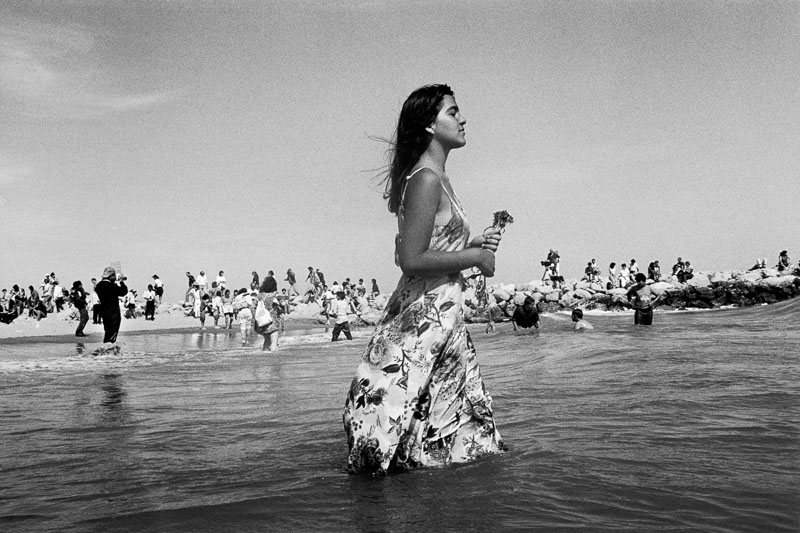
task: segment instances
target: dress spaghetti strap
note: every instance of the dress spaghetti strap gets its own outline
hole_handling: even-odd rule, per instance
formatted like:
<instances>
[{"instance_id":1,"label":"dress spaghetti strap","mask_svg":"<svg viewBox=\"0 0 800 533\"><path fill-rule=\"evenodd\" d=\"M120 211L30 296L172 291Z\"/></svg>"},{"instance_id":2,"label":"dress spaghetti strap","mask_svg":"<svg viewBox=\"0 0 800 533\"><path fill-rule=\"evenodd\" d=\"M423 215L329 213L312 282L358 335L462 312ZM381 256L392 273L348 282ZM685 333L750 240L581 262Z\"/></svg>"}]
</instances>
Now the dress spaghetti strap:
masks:
<instances>
[{"instance_id":1,"label":"dress spaghetti strap","mask_svg":"<svg viewBox=\"0 0 800 533\"><path fill-rule=\"evenodd\" d=\"M405 179L403 185L403 190L401 196L400 204L400 208L402 208L404 201L405 192L407 187L407 182L416 174L420 171L426 169L430 170L436 174L436 172L432 169L428 167L420 167L408 175Z\"/></svg>"}]
</instances>

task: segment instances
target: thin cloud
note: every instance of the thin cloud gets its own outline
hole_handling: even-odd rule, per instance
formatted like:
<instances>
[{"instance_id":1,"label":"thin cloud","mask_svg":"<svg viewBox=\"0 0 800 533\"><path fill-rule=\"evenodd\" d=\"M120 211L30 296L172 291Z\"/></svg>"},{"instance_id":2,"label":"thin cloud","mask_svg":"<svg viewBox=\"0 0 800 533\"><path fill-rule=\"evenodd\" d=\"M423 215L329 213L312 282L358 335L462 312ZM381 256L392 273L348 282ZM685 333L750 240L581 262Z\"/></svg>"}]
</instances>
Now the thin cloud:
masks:
<instances>
[{"instance_id":1,"label":"thin cloud","mask_svg":"<svg viewBox=\"0 0 800 533\"><path fill-rule=\"evenodd\" d=\"M117 111L126 111L151 106L167 100L173 96L168 91L135 95L114 95L113 72L102 67L95 51L96 43L92 34L79 28L67 27L24 20L0 22L0 90L5 98L12 99L21 104L22 111L35 114L78 116L91 116Z\"/></svg>"}]
</instances>

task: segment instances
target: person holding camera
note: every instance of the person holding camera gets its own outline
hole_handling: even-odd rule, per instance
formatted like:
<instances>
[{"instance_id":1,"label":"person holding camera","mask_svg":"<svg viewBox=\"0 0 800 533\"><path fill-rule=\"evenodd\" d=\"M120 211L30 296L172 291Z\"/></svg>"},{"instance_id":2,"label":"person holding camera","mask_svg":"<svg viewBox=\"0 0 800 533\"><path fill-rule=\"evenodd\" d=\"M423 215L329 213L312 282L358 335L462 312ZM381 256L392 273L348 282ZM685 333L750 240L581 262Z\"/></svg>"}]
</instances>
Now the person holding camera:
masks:
<instances>
[{"instance_id":1,"label":"person holding camera","mask_svg":"<svg viewBox=\"0 0 800 533\"><path fill-rule=\"evenodd\" d=\"M127 277L121 276L118 280L116 270L110 266L104 269L101 281L96 285L95 290L100 302L100 312L105 333L104 338L104 343L115 343L121 323L121 315L119 302L119 298L126 295L128 291L127 287L124 282Z\"/></svg>"}]
</instances>

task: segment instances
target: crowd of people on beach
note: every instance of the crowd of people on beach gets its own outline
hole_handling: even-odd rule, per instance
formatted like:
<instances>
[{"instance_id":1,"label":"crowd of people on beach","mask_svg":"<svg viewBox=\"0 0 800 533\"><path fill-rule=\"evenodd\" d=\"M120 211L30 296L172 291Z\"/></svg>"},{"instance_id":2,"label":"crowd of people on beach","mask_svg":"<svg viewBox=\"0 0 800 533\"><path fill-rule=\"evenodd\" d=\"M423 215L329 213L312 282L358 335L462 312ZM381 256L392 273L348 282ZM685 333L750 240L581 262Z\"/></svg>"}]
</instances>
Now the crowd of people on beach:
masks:
<instances>
[{"instance_id":1,"label":"crowd of people on beach","mask_svg":"<svg viewBox=\"0 0 800 533\"><path fill-rule=\"evenodd\" d=\"M247 307L253 315L260 300L268 309L279 332L285 329L284 317L292 311L292 303L319 303L327 326L333 325L332 340L338 340L340 335L351 338L349 327L351 316L359 323L361 315L380 293L376 279L372 278L369 288L361 277L354 283L348 276L343 282L333 281L330 286L326 283L324 273L318 268L308 267L304 291L298 290L298 279L293 270L288 268L284 280L289 287L279 290L274 271L269 270L263 280L256 271L252 271L250 286L237 289L230 288L223 270L211 282L203 269L196 275L186 271L187 286L182 303L184 315L198 318L201 329L206 329L206 321L210 318L215 329L231 329L237 321L244 332L257 331L247 313L239 313ZM91 287L86 289L80 279L68 287L62 285L55 273L51 272L36 286L21 287L17 284L0 290L0 323L10 323L18 317L27 315L39 321L52 313L67 311L74 314L79 322L75 336L85 336L84 328L90 318L95 325L103 323L102 306L97 290L98 278L90 278ZM130 289L119 296L122 316L127 319L155 320L157 307L163 303L164 283L156 273L141 295L136 289ZM595 258L587 262L582 280L592 283L605 283L605 289L630 289L637 285L636 277L641 271L635 258L617 267L616 262L610 262L605 279ZM544 269L542 280L557 288L565 281L560 271L561 256L557 250L551 249L542 265ZM679 256L668 276L683 284L694 277L694 266ZM793 266L787 250L782 250L774 267L778 272L800 274L800 263ZM648 263L645 279L655 282L663 280L658 259ZM750 270L767 269L767 258L758 258ZM533 324L531 316L520 319L527 324Z\"/></svg>"},{"instance_id":2,"label":"crowd of people on beach","mask_svg":"<svg viewBox=\"0 0 800 533\"><path fill-rule=\"evenodd\" d=\"M203 270L196 275L186 271L188 285L180 303L184 315L197 318L201 329L206 329L206 318L213 319L214 329L231 329L236 321L239 325L245 344L251 331L265 335L265 349L274 349L277 343L277 332L285 329L284 316L292 311L292 303L316 302L321 305L327 328L333 323L333 341L338 340L341 334L352 340L349 328L350 315L355 315L359 321L361 313L381 292L374 277L368 290L363 278L353 283L348 276L341 284L335 280L329 287L321 270L308 267L305 290L302 295L297 287L297 277L292 269L288 269L284 280L289 286L279 291L274 272L270 269L262 280L257 271L253 271L250 286L237 289L231 289L222 270L211 283ZM75 336L85 337L84 329L90 317L93 324L100 325L115 320L101 297L104 287L103 280L109 280L114 271L113 289L108 296L125 319L134 320L142 317L148 321L155 321L157 308L163 303L164 283L156 273L140 296L138 291L125 285L126 278L110 266L104 272L100 282L95 278L91 278L91 288L84 288L82 281L75 281L70 289L62 287L55 273L47 274L38 286L29 285L27 290L15 284L11 289L0 289L0 322L8 324L19 317L28 316L38 321L53 313L69 312L79 321ZM269 327L261 327L256 321L260 302L269 315ZM106 324L114 331L106 335L105 342L114 342L120 325Z\"/></svg>"}]
</instances>

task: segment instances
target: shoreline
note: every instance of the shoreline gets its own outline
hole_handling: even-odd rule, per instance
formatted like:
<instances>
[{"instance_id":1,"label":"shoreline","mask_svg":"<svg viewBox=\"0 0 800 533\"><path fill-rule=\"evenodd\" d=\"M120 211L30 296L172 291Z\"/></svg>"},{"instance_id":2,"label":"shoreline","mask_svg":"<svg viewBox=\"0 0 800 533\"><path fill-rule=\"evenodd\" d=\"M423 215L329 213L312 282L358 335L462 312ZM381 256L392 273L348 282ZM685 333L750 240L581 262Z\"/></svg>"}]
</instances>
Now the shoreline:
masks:
<instances>
[{"instance_id":1,"label":"shoreline","mask_svg":"<svg viewBox=\"0 0 800 533\"><path fill-rule=\"evenodd\" d=\"M759 271L744 271L699 272L688 282L680 283L668 277L658 282L647 281L654 293L664 298L664 303L657 310L661 312L699 310L716 310L773 304L800 296L800 276L793 274L783 274L768 269ZM465 320L469 325L488 322L490 313L494 322L499 323L509 318L516 306L529 296L535 298L541 314L556 314L580 307L585 312L601 315L625 314L632 311L628 309L625 289L616 288L608 289L601 283L565 280L558 289L545 282L535 281L524 284L500 284L488 286L489 307L478 307L475 290L469 287L465 292ZM69 308L59 313L53 313L38 321L28 316L19 317L9 324L0 323L0 344L20 343L32 339L45 339L49 342L102 342L104 332L102 324L88 323L85 328L86 337L74 337L78 322L74 310ZM207 316L205 329L201 329L199 319L184 315L182 303L169 304L165 303L157 308L155 321L146 321L142 316L132 319L122 318L120 336L131 335L177 333L218 333L226 331L225 327L215 328L213 317ZM296 299L292 304L292 311L284 317L285 335L302 335L324 332L325 320L318 302L304 303ZM362 315L363 323L371 328L377 323L391 294L381 294ZM238 334L239 326L235 320L230 331Z\"/></svg>"},{"instance_id":2,"label":"shoreline","mask_svg":"<svg viewBox=\"0 0 800 533\"><path fill-rule=\"evenodd\" d=\"M87 323L84 330L86 337L76 337L74 333L78 324L77 320L69 318L71 311L64 311L60 313L53 313L39 322L27 316L18 318L10 324L0 324L0 344L14 344L33 341L42 342L67 342L102 343L104 332L102 324ZM223 327L215 328L212 320L206 320L206 329L200 329L198 318L183 316L176 316L166 312L156 315L155 321L145 321L143 317L132 319L123 318L120 328L120 340L126 336L138 336L148 334L191 333L217 334L226 332L239 334L238 322L234 321L232 328L228 330ZM284 335L309 334L324 332L325 325L316 319L299 316L285 320L285 330Z\"/></svg>"}]
</instances>

